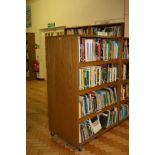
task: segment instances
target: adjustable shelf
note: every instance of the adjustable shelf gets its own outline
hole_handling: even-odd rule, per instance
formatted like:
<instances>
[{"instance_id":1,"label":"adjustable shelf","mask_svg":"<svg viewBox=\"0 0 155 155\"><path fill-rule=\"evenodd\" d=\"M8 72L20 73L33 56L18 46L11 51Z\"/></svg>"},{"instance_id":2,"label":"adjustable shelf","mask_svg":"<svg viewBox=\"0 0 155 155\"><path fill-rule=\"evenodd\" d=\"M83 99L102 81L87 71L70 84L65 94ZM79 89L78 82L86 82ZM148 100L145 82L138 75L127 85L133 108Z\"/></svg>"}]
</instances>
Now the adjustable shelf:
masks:
<instances>
[{"instance_id":1,"label":"adjustable shelf","mask_svg":"<svg viewBox=\"0 0 155 155\"><path fill-rule=\"evenodd\" d=\"M117 103L115 103L110 105L109 105L97 111L86 115L81 118L79 118L79 122L82 122L86 120L94 117L100 113L102 113L106 111L107 110L113 109L112 108L117 106Z\"/></svg>"},{"instance_id":2,"label":"adjustable shelf","mask_svg":"<svg viewBox=\"0 0 155 155\"><path fill-rule=\"evenodd\" d=\"M115 82L111 82L99 85L98 85L94 87L88 88L81 90L79 90L79 95L80 95L84 94L88 92L97 90L111 86L115 86L119 83L116 81Z\"/></svg>"},{"instance_id":3,"label":"adjustable shelf","mask_svg":"<svg viewBox=\"0 0 155 155\"><path fill-rule=\"evenodd\" d=\"M92 66L97 65L110 64L115 64L119 63L119 59L112 59L110 60L106 60L108 61L103 60L105 61L101 60L97 61L85 62L81 62L79 63L79 67Z\"/></svg>"}]
</instances>

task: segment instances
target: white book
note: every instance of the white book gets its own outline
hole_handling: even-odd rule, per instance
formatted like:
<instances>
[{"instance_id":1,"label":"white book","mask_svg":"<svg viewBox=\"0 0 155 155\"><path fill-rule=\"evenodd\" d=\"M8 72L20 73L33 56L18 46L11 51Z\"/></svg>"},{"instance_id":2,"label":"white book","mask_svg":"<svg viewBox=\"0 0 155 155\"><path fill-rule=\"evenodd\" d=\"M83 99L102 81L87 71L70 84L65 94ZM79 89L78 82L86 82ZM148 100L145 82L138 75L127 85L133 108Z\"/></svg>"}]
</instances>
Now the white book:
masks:
<instances>
[{"instance_id":1,"label":"white book","mask_svg":"<svg viewBox=\"0 0 155 155\"><path fill-rule=\"evenodd\" d=\"M79 90L83 89L82 88L82 84L81 75L82 77L81 73L81 69L79 69Z\"/></svg>"},{"instance_id":2,"label":"white book","mask_svg":"<svg viewBox=\"0 0 155 155\"><path fill-rule=\"evenodd\" d=\"M110 66L109 71L109 82L112 82L112 68Z\"/></svg>"},{"instance_id":3,"label":"white book","mask_svg":"<svg viewBox=\"0 0 155 155\"><path fill-rule=\"evenodd\" d=\"M114 81L114 67L112 67L112 75L111 80Z\"/></svg>"},{"instance_id":4,"label":"white book","mask_svg":"<svg viewBox=\"0 0 155 155\"><path fill-rule=\"evenodd\" d=\"M79 143L83 142L82 141L81 139L83 139L81 137L80 126L79 124Z\"/></svg>"},{"instance_id":5,"label":"white book","mask_svg":"<svg viewBox=\"0 0 155 155\"><path fill-rule=\"evenodd\" d=\"M81 109L82 111L81 107L81 103L79 101L79 118L81 118Z\"/></svg>"},{"instance_id":6,"label":"white book","mask_svg":"<svg viewBox=\"0 0 155 155\"><path fill-rule=\"evenodd\" d=\"M90 44L89 46L90 43L88 38L87 41L87 60L90 61Z\"/></svg>"},{"instance_id":7,"label":"white book","mask_svg":"<svg viewBox=\"0 0 155 155\"><path fill-rule=\"evenodd\" d=\"M88 51L89 61L91 61L91 42L90 41L92 40L88 39Z\"/></svg>"},{"instance_id":8,"label":"white book","mask_svg":"<svg viewBox=\"0 0 155 155\"><path fill-rule=\"evenodd\" d=\"M95 39L93 39L92 42L92 49L93 57L93 61L96 61L97 60L96 53L95 49L96 51L95 46Z\"/></svg>"},{"instance_id":9,"label":"white book","mask_svg":"<svg viewBox=\"0 0 155 155\"><path fill-rule=\"evenodd\" d=\"M126 80L126 64L123 64L123 80Z\"/></svg>"},{"instance_id":10,"label":"white book","mask_svg":"<svg viewBox=\"0 0 155 155\"><path fill-rule=\"evenodd\" d=\"M114 122L116 125L118 118L118 111L117 107L114 107L115 115Z\"/></svg>"},{"instance_id":11,"label":"white book","mask_svg":"<svg viewBox=\"0 0 155 155\"><path fill-rule=\"evenodd\" d=\"M101 75L102 77L101 72L101 66L99 66L99 83L101 86L101 78L102 80Z\"/></svg>"},{"instance_id":12,"label":"white book","mask_svg":"<svg viewBox=\"0 0 155 155\"><path fill-rule=\"evenodd\" d=\"M92 127L93 131L95 134L102 129L99 119L98 115L97 117L97 120L94 122L93 122L89 119L90 126Z\"/></svg>"},{"instance_id":13,"label":"white book","mask_svg":"<svg viewBox=\"0 0 155 155\"><path fill-rule=\"evenodd\" d=\"M90 104L88 96L86 96L86 103L88 110L88 115L90 112Z\"/></svg>"},{"instance_id":14,"label":"white book","mask_svg":"<svg viewBox=\"0 0 155 155\"><path fill-rule=\"evenodd\" d=\"M90 52L91 48L90 45L91 47L90 39L88 39L88 53L89 61L91 61L91 50Z\"/></svg>"},{"instance_id":15,"label":"white book","mask_svg":"<svg viewBox=\"0 0 155 155\"><path fill-rule=\"evenodd\" d=\"M79 96L79 103L81 107L79 110L79 114L80 113L82 114L78 115L82 117L85 116L84 103L84 97L83 96ZM80 112L80 110L81 110L81 111Z\"/></svg>"},{"instance_id":16,"label":"white book","mask_svg":"<svg viewBox=\"0 0 155 155\"><path fill-rule=\"evenodd\" d=\"M113 67L115 68L115 78L114 78L116 82L117 78L117 67Z\"/></svg>"},{"instance_id":17,"label":"white book","mask_svg":"<svg viewBox=\"0 0 155 155\"><path fill-rule=\"evenodd\" d=\"M87 51L88 53L87 48L87 39L85 39L85 59L86 63L88 60L88 56Z\"/></svg>"},{"instance_id":18,"label":"white book","mask_svg":"<svg viewBox=\"0 0 155 155\"><path fill-rule=\"evenodd\" d=\"M90 55L89 59L90 57L89 61L92 61L92 41L91 43L92 39L89 39L89 51L90 52L89 55L90 53L89 57Z\"/></svg>"}]
</instances>

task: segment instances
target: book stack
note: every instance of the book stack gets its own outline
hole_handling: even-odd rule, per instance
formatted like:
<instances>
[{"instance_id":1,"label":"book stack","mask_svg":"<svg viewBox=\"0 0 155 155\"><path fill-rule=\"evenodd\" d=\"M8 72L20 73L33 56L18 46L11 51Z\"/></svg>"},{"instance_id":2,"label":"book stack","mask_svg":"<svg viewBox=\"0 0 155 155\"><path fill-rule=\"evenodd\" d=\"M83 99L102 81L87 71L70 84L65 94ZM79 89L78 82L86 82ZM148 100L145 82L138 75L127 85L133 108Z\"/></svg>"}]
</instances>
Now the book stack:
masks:
<instances>
[{"instance_id":1,"label":"book stack","mask_svg":"<svg viewBox=\"0 0 155 155\"><path fill-rule=\"evenodd\" d=\"M105 60L116 59L120 57L120 41L116 40L111 40L103 39L102 42L102 46L103 56L103 60Z\"/></svg>"},{"instance_id":2,"label":"book stack","mask_svg":"<svg viewBox=\"0 0 155 155\"><path fill-rule=\"evenodd\" d=\"M110 36L108 37L112 36L116 36L114 37L118 36L116 37L121 36L121 27L119 26L111 26L109 27L99 27L93 28L93 33L94 35L105 36Z\"/></svg>"},{"instance_id":3,"label":"book stack","mask_svg":"<svg viewBox=\"0 0 155 155\"><path fill-rule=\"evenodd\" d=\"M123 64L123 80L125 80L129 79L129 64L127 63L128 64Z\"/></svg>"},{"instance_id":4,"label":"book stack","mask_svg":"<svg viewBox=\"0 0 155 155\"><path fill-rule=\"evenodd\" d=\"M116 59L120 57L120 41L118 40L105 39L97 38L93 39L81 38L79 48L80 46L79 57L79 62L86 62L100 60L105 60Z\"/></svg>"},{"instance_id":5,"label":"book stack","mask_svg":"<svg viewBox=\"0 0 155 155\"><path fill-rule=\"evenodd\" d=\"M121 107L119 113L119 120L123 120L124 119L129 115L129 111L128 106L127 104L121 104Z\"/></svg>"},{"instance_id":6,"label":"book stack","mask_svg":"<svg viewBox=\"0 0 155 155\"><path fill-rule=\"evenodd\" d=\"M96 116L92 118L80 123L79 137L79 141L80 143L85 141L89 139L92 136L97 133L102 129L108 128L113 125L117 123L118 121L118 112L117 107L115 107L111 109L99 114Z\"/></svg>"},{"instance_id":7,"label":"book stack","mask_svg":"<svg viewBox=\"0 0 155 155\"><path fill-rule=\"evenodd\" d=\"M117 96L116 87L108 87L103 89L90 92L83 95L80 95L79 98L79 118L83 117L88 114L98 111L106 107L116 103L117 101Z\"/></svg>"},{"instance_id":8,"label":"book stack","mask_svg":"<svg viewBox=\"0 0 155 155\"><path fill-rule=\"evenodd\" d=\"M87 67L81 67L79 70L79 88L80 90L92 87L99 85L101 85L101 66L89 66Z\"/></svg>"},{"instance_id":9,"label":"book stack","mask_svg":"<svg viewBox=\"0 0 155 155\"><path fill-rule=\"evenodd\" d=\"M80 90L92 87L106 83L111 82L117 81L118 77L118 72L117 65L111 64L106 64L104 65L99 66L95 66L81 67L79 70L79 88Z\"/></svg>"},{"instance_id":10,"label":"book stack","mask_svg":"<svg viewBox=\"0 0 155 155\"><path fill-rule=\"evenodd\" d=\"M75 27L77 28L71 28L66 30L66 34L69 35L77 35L75 34L80 35L87 35L89 33L88 28L84 27L86 28L81 28Z\"/></svg>"},{"instance_id":11,"label":"book stack","mask_svg":"<svg viewBox=\"0 0 155 155\"><path fill-rule=\"evenodd\" d=\"M74 35L74 29L68 29L66 32L67 35Z\"/></svg>"},{"instance_id":12,"label":"book stack","mask_svg":"<svg viewBox=\"0 0 155 155\"><path fill-rule=\"evenodd\" d=\"M87 35L88 33L88 28L79 28L78 27L77 32L76 34L81 35Z\"/></svg>"},{"instance_id":13,"label":"book stack","mask_svg":"<svg viewBox=\"0 0 155 155\"><path fill-rule=\"evenodd\" d=\"M100 114L99 115L100 125L101 123L102 129L107 128L117 123L118 121L118 111L117 107L115 107L110 110L108 110Z\"/></svg>"},{"instance_id":14,"label":"book stack","mask_svg":"<svg viewBox=\"0 0 155 155\"><path fill-rule=\"evenodd\" d=\"M121 85L121 100L124 100L128 98L129 96L129 85L127 84L123 85Z\"/></svg>"},{"instance_id":15,"label":"book stack","mask_svg":"<svg viewBox=\"0 0 155 155\"><path fill-rule=\"evenodd\" d=\"M118 69L117 65L113 64L105 64L101 66L101 72L102 78L101 76L102 83L105 83L117 81L118 77Z\"/></svg>"},{"instance_id":16,"label":"book stack","mask_svg":"<svg viewBox=\"0 0 155 155\"><path fill-rule=\"evenodd\" d=\"M83 142L91 137L94 133L92 128L90 124L90 122L91 121L87 120L81 123L80 124L80 128L79 141L80 143Z\"/></svg>"}]
</instances>

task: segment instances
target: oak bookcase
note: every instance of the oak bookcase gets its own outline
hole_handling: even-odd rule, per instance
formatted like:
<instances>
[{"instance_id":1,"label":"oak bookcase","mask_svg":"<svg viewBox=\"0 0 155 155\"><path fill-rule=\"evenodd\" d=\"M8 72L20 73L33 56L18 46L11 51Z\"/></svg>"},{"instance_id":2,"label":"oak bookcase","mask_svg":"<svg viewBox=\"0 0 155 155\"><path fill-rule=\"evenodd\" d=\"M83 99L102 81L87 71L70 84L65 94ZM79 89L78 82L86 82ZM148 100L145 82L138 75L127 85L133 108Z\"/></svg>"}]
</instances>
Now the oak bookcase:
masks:
<instances>
[{"instance_id":1,"label":"oak bookcase","mask_svg":"<svg viewBox=\"0 0 155 155\"><path fill-rule=\"evenodd\" d=\"M89 141L95 137L109 130L123 121L123 120L118 121L118 123L109 127L110 128L102 129L96 134L95 134L87 140L79 144L79 123L95 116L100 113L105 111L115 106L119 109L122 103L126 102L128 104L129 100L128 98L122 102L121 97L121 85L124 84L129 83L128 79L122 81L122 66L123 62L128 63L128 59L122 59L123 48L124 44L124 37L103 37L90 35L84 36L86 35L70 35L66 36L46 36L46 48L47 78L48 100L49 129L52 135L56 134L63 138L69 143L77 147L77 148L81 148L83 144ZM120 40L120 58L116 59L112 59L108 61L98 60L100 61L83 62L79 62L79 39L83 37L86 38L98 38L109 39ZM118 64L119 72L119 78L117 81L99 85L94 87L85 89L83 90L79 90L79 67L107 64L108 63L114 64L112 63ZM102 109L101 111L95 112L85 116L79 119L79 105L78 107L79 99L79 95L92 91L107 87L110 86L117 86L117 103Z\"/></svg>"}]
</instances>

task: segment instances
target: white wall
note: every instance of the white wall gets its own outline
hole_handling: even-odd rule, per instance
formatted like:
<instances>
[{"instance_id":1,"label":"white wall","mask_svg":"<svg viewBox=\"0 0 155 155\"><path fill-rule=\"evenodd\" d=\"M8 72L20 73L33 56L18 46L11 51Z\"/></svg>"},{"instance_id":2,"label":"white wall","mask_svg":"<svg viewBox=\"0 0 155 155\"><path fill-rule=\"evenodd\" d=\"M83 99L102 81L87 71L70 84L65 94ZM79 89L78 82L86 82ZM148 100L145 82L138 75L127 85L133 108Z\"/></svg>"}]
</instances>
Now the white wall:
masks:
<instances>
[{"instance_id":1,"label":"white wall","mask_svg":"<svg viewBox=\"0 0 155 155\"><path fill-rule=\"evenodd\" d=\"M84 25L95 24L96 21L102 21L111 19L111 22L120 22L124 21L124 0L27 0L27 3L31 4L32 20L32 26L31 28L27 28L27 32L35 32L36 43L40 45L40 29L45 28L46 28L48 23L51 22L55 22L57 27L58 26L64 26L62 25L71 26L75 26ZM38 54L39 60L41 65L40 78L44 78L45 76L45 61L44 59L45 55L43 51L39 51Z\"/></svg>"}]
</instances>

